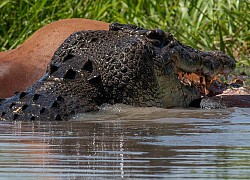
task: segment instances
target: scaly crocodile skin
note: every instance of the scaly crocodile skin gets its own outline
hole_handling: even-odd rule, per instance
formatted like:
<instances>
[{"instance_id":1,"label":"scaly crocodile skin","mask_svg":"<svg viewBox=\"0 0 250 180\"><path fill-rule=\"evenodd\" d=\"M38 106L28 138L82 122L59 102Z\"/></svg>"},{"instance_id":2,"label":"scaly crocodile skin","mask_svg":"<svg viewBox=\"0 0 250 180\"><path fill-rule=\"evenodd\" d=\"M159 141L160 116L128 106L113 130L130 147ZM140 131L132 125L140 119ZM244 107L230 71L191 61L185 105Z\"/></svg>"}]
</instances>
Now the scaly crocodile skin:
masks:
<instances>
[{"instance_id":1,"label":"scaly crocodile skin","mask_svg":"<svg viewBox=\"0 0 250 180\"><path fill-rule=\"evenodd\" d=\"M149 30L132 25L126 25L115 23L110 25L110 31L99 30L97 31L83 31L74 33L58 48L53 57L45 75L30 88L25 92L18 93L12 97L1 101L0 110L0 120L69 120L74 114L98 110L98 106L104 103L122 103L137 106L154 106L167 108L177 106L182 107L186 107L194 100L200 98L201 95L198 90L194 85L183 84L176 75L178 71L200 73L205 76L211 76L218 73L228 73L234 69L235 63L233 59L221 52L215 51L205 52L199 51L181 43L170 34L159 29Z\"/></svg>"}]
</instances>

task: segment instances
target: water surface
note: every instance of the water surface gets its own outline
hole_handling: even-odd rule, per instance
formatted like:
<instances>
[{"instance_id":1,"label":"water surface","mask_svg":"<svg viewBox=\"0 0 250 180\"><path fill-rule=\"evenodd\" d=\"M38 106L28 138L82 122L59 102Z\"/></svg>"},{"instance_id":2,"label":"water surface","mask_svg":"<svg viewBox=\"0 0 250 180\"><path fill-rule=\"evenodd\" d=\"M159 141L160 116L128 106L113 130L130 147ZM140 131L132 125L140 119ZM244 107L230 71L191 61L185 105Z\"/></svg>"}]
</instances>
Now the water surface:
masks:
<instances>
[{"instance_id":1,"label":"water surface","mask_svg":"<svg viewBox=\"0 0 250 180\"><path fill-rule=\"evenodd\" d=\"M104 106L100 112L93 114L82 114L70 121L50 122L0 122L0 179L117 179L128 178L135 179L139 178L148 179L152 178L203 179L248 179L250 175L250 109L236 108L217 110L191 109L173 109L137 108L120 105Z\"/></svg>"}]
</instances>

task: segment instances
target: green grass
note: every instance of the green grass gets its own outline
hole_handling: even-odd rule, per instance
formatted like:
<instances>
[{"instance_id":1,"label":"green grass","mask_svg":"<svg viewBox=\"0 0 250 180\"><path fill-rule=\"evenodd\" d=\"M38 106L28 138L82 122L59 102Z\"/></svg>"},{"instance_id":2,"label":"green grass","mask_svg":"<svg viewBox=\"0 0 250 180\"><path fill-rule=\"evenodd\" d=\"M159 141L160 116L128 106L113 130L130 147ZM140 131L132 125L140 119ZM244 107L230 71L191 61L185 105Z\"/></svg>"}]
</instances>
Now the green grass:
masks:
<instances>
[{"instance_id":1,"label":"green grass","mask_svg":"<svg viewBox=\"0 0 250 180\"><path fill-rule=\"evenodd\" d=\"M193 47L206 50L213 49L217 49L225 52L238 61L238 65L250 66L250 48L250 32L249 28L250 24L250 5L249 0L174 0L159 0L155 1L143 0L100 0L98 1L86 0L10 0L0 0L0 50L2 51L15 48L31 35L35 31L41 27L49 23L60 19L76 17L94 19L109 22L131 23L148 28L158 28L171 32L181 41Z\"/></svg>"}]
</instances>

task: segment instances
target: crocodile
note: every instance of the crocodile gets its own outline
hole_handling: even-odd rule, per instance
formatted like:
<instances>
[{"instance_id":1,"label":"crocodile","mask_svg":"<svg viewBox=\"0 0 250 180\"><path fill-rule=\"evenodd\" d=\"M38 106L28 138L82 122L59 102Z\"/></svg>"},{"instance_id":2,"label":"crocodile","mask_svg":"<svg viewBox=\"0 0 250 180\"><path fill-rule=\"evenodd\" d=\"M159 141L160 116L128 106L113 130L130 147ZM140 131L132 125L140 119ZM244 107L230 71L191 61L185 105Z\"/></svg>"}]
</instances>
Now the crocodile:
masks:
<instances>
[{"instance_id":1,"label":"crocodile","mask_svg":"<svg viewBox=\"0 0 250 180\"><path fill-rule=\"evenodd\" d=\"M75 32L68 37L55 52L47 68L45 75L24 92L19 92L9 98L0 101L0 120L68 120L79 113L84 113L94 111L98 111L100 105L107 103L109 104L120 103L136 106L152 106L165 108L178 107L188 107L191 103L200 98L204 95L200 88L200 84L196 84L186 80L181 74L188 73L193 73L208 79L217 74L229 74L235 67L235 61L227 55L220 51L200 51L182 43L175 38L171 33L158 29L149 30L144 28L129 24L124 24L114 23L110 25L109 30L92 30Z\"/></svg>"}]
</instances>

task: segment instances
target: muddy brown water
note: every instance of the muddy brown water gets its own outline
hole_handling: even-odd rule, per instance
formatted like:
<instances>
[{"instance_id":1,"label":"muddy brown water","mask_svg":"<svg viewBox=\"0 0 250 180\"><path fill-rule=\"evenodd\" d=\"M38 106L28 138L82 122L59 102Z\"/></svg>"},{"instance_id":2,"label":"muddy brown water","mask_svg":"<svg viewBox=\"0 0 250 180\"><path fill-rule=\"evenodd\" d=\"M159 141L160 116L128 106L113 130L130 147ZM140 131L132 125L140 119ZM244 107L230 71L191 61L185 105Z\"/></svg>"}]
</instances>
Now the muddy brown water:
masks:
<instances>
[{"instance_id":1,"label":"muddy brown water","mask_svg":"<svg viewBox=\"0 0 250 180\"><path fill-rule=\"evenodd\" d=\"M250 175L250 108L206 109L175 109L141 108L119 105L110 106L106 104L99 113L82 114L69 121L51 122L0 122L0 179L123 179L156 179L160 178L171 179L249 179Z\"/></svg>"}]
</instances>

